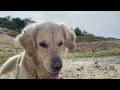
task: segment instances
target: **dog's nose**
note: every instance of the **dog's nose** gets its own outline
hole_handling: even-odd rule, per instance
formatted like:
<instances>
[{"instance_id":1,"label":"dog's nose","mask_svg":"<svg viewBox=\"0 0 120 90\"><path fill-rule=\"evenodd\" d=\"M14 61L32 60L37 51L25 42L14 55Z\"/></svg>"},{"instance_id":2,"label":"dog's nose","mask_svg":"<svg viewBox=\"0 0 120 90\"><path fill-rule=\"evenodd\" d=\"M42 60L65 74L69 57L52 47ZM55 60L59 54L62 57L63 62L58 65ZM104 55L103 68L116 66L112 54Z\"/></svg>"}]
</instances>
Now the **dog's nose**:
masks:
<instances>
[{"instance_id":1,"label":"dog's nose","mask_svg":"<svg viewBox=\"0 0 120 90\"><path fill-rule=\"evenodd\" d=\"M62 67L62 64L58 62L54 62L52 65L52 67L55 71L59 71Z\"/></svg>"},{"instance_id":2,"label":"dog's nose","mask_svg":"<svg viewBox=\"0 0 120 90\"><path fill-rule=\"evenodd\" d=\"M52 67L55 71L60 71L60 70L62 67L62 62L60 58L53 58Z\"/></svg>"}]
</instances>

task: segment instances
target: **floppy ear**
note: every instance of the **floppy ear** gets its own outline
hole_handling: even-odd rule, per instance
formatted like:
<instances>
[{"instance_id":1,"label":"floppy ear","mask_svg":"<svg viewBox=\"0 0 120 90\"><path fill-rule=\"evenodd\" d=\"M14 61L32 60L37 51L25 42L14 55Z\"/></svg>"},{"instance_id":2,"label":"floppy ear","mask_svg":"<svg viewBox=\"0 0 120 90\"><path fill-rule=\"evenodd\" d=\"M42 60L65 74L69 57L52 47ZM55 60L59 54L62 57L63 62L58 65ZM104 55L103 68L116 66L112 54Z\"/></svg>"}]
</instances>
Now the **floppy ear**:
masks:
<instances>
[{"instance_id":1,"label":"floppy ear","mask_svg":"<svg viewBox=\"0 0 120 90\"><path fill-rule=\"evenodd\" d=\"M35 36L33 32L25 32L25 31L23 32L21 34L17 36L17 38L14 40L17 41L25 49L25 51L27 53L27 55L31 56L34 55L35 51L36 51L36 41L34 36ZM30 31L33 31L33 30L30 30ZM30 29L30 28L29 28ZM27 30L26 31L27 31Z\"/></svg>"},{"instance_id":2,"label":"floppy ear","mask_svg":"<svg viewBox=\"0 0 120 90\"><path fill-rule=\"evenodd\" d=\"M62 28L65 40L65 44L66 46L69 50L73 50L75 48L76 44L75 45L76 36L73 30L70 29L66 26L62 24L61 26Z\"/></svg>"}]
</instances>

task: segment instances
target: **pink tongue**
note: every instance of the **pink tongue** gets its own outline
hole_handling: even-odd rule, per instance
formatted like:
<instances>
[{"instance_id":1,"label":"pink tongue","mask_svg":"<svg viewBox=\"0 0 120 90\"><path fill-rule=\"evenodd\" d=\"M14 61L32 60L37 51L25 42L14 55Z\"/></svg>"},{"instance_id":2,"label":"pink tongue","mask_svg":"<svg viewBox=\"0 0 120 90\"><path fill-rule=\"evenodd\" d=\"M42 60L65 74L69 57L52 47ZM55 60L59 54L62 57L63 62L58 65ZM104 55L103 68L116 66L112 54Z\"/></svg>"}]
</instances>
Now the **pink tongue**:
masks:
<instances>
[{"instance_id":1,"label":"pink tongue","mask_svg":"<svg viewBox=\"0 0 120 90\"><path fill-rule=\"evenodd\" d=\"M55 77L56 77L60 74L58 73L52 73L51 75Z\"/></svg>"},{"instance_id":2,"label":"pink tongue","mask_svg":"<svg viewBox=\"0 0 120 90\"><path fill-rule=\"evenodd\" d=\"M51 73L51 77L52 75L55 79L56 78L59 76L59 73Z\"/></svg>"},{"instance_id":3,"label":"pink tongue","mask_svg":"<svg viewBox=\"0 0 120 90\"><path fill-rule=\"evenodd\" d=\"M55 78L53 79L57 79L61 78L61 74L59 73L51 73L49 74Z\"/></svg>"}]
</instances>

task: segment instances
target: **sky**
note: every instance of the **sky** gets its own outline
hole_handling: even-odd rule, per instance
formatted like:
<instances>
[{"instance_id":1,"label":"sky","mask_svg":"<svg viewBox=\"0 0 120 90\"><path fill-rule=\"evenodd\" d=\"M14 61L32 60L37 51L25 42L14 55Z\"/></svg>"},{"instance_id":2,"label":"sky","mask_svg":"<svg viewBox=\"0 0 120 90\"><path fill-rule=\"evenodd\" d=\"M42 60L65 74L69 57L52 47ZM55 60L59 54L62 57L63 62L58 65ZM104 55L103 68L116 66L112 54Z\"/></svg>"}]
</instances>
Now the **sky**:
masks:
<instances>
[{"instance_id":1,"label":"sky","mask_svg":"<svg viewBox=\"0 0 120 90\"><path fill-rule=\"evenodd\" d=\"M120 38L120 11L0 11L0 17L4 17L10 15L12 17L29 18L33 18L31 19L37 22L51 21L59 23L64 23L68 25L69 27L74 28L78 27L82 30L86 30L88 32L93 34L97 36L109 37Z\"/></svg>"}]
</instances>

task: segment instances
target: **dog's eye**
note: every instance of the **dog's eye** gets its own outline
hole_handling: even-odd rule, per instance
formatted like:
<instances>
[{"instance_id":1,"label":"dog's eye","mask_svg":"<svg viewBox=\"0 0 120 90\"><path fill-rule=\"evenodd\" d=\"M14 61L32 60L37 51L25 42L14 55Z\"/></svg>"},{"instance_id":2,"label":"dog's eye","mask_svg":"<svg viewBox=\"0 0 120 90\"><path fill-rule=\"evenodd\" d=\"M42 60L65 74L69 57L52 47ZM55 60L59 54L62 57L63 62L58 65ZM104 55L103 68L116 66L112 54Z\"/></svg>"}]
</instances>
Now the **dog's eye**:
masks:
<instances>
[{"instance_id":1,"label":"dog's eye","mask_svg":"<svg viewBox=\"0 0 120 90\"><path fill-rule=\"evenodd\" d=\"M42 42L41 44L40 42L40 46L44 47L45 48L49 47L48 46L46 43Z\"/></svg>"},{"instance_id":2,"label":"dog's eye","mask_svg":"<svg viewBox=\"0 0 120 90\"><path fill-rule=\"evenodd\" d=\"M63 43L61 41L58 45L59 47L63 45Z\"/></svg>"}]
</instances>

